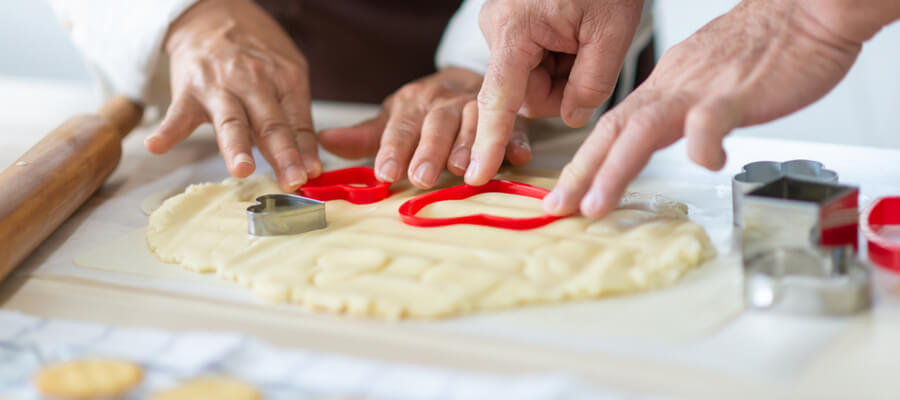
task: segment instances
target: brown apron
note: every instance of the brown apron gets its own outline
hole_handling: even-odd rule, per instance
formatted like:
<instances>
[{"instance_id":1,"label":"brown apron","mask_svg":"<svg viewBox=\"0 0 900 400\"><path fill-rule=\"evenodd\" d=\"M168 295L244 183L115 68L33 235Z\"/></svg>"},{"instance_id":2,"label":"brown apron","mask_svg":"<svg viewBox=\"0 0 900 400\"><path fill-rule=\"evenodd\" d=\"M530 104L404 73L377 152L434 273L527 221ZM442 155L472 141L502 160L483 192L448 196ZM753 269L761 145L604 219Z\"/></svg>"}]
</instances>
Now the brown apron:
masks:
<instances>
[{"instance_id":1,"label":"brown apron","mask_svg":"<svg viewBox=\"0 0 900 400\"><path fill-rule=\"evenodd\" d=\"M434 72L434 55L443 32L450 18L460 5L461 0L256 0L259 4L275 18L294 40L309 62L312 97L318 99L378 103L406 83Z\"/></svg>"}]
</instances>

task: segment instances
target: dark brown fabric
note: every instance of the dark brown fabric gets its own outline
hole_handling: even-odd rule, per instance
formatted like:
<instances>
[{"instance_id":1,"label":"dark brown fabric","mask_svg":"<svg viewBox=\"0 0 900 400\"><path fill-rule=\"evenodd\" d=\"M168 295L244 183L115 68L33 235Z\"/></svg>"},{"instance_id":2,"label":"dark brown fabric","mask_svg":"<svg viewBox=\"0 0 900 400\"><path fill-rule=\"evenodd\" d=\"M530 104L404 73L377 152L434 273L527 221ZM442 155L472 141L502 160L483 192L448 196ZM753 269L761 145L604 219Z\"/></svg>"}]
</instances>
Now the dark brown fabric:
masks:
<instances>
[{"instance_id":1,"label":"dark brown fabric","mask_svg":"<svg viewBox=\"0 0 900 400\"><path fill-rule=\"evenodd\" d=\"M407 82L434 72L434 55L443 31L452 15L460 5L460 0L258 0L256 1L275 18L294 40L309 62L312 96L317 99L380 103L385 97Z\"/></svg>"}]
</instances>

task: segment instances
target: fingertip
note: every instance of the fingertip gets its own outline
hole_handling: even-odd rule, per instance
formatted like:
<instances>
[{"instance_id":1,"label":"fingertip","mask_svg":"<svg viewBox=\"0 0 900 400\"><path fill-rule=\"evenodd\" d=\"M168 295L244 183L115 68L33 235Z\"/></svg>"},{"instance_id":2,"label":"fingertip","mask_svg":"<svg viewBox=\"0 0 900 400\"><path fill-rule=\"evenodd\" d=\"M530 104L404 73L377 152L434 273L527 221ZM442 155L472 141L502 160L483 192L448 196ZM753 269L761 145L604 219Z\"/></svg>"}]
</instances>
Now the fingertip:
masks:
<instances>
[{"instance_id":1,"label":"fingertip","mask_svg":"<svg viewBox=\"0 0 900 400\"><path fill-rule=\"evenodd\" d=\"M595 109L591 108L576 108L563 115L563 120L566 124L568 126L572 128L578 128L582 127L586 125L590 122L594 115Z\"/></svg>"},{"instance_id":2,"label":"fingertip","mask_svg":"<svg viewBox=\"0 0 900 400\"><path fill-rule=\"evenodd\" d=\"M508 153L507 158L510 163L515 166L520 166L528 164L532 158L532 152L529 146L523 145L514 145L509 149Z\"/></svg>"},{"instance_id":3,"label":"fingertip","mask_svg":"<svg viewBox=\"0 0 900 400\"><path fill-rule=\"evenodd\" d=\"M470 160L470 161L465 173L464 180L466 184L473 186L481 186L487 183L491 178L486 176L480 160L474 158Z\"/></svg>"},{"instance_id":4,"label":"fingertip","mask_svg":"<svg viewBox=\"0 0 900 400\"><path fill-rule=\"evenodd\" d=\"M424 189L430 189L435 183L440 172L435 168L434 164L428 161L424 161L414 169L410 167L409 175L410 181L417 187Z\"/></svg>"},{"instance_id":5,"label":"fingertip","mask_svg":"<svg viewBox=\"0 0 900 400\"><path fill-rule=\"evenodd\" d=\"M255 163L251 155L244 153L242 153L235 156L231 164L231 175L238 178L244 178L252 174L255 170Z\"/></svg>"},{"instance_id":6,"label":"fingertip","mask_svg":"<svg viewBox=\"0 0 900 400\"><path fill-rule=\"evenodd\" d=\"M463 176L466 172L468 166L470 162L470 157L469 148L462 146L453 151L448 160L448 170L456 176Z\"/></svg>"},{"instance_id":7,"label":"fingertip","mask_svg":"<svg viewBox=\"0 0 900 400\"><path fill-rule=\"evenodd\" d=\"M542 207L545 213L558 216L561 214L562 198L562 194L557 190L552 190L542 201Z\"/></svg>"},{"instance_id":8,"label":"fingertip","mask_svg":"<svg viewBox=\"0 0 900 400\"><path fill-rule=\"evenodd\" d=\"M591 189L588 193L582 200L580 204L580 210L585 217L592 218L599 218L607 214L610 210L610 203L608 199L608 196L599 189Z\"/></svg>"},{"instance_id":9,"label":"fingertip","mask_svg":"<svg viewBox=\"0 0 900 400\"><path fill-rule=\"evenodd\" d=\"M146 149L152 153L157 154L163 154L168 151L168 147L165 142L165 138L159 134L155 133L148 137L144 141L144 145Z\"/></svg>"},{"instance_id":10,"label":"fingertip","mask_svg":"<svg viewBox=\"0 0 900 400\"><path fill-rule=\"evenodd\" d=\"M393 159L389 159L381 163L379 167L376 168L376 178L383 182L394 183L400 180L400 176L401 172L397 162Z\"/></svg>"},{"instance_id":11,"label":"fingertip","mask_svg":"<svg viewBox=\"0 0 900 400\"><path fill-rule=\"evenodd\" d=\"M321 162L318 158L304 158L304 167L305 167L308 179L318 178L323 172L323 167Z\"/></svg>"},{"instance_id":12,"label":"fingertip","mask_svg":"<svg viewBox=\"0 0 900 400\"><path fill-rule=\"evenodd\" d=\"M298 188L307 182L307 175L304 169L295 165L291 165L287 167L282 176L282 189L289 193L295 192Z\"/></svg>"}]
</instances>

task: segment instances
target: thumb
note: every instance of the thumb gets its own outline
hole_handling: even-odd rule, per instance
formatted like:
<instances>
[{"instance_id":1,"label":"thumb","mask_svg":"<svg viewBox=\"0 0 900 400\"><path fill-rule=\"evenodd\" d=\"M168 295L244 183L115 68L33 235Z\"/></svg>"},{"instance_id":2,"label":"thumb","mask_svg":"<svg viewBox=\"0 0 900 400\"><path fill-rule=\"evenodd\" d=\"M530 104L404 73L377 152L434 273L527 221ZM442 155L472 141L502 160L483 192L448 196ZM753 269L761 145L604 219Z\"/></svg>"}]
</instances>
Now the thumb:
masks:
<instances>
[{"instance_id":1,"label":"thumb","mask_svg":"<svg viewBox=\"0 0 900 400\"><path fill-rule=\"evenodd\" d=\"M353 126L334 128L322 130L319 134L319 140L324 149L340 157L351 159L356 159L373 156L376 154L383 133L387 122L387 115L383 112L376 117L362 122Z\"/></svg>"},{"instance_id":2,"label":"thumb","mask_svg":"<svg viewBox=\"0 0 900 400\"><path fill-rule=\"evenodd\" d=\"M721 96L704 100L691 108L686 117L684 129L687 142L687 150L689 158L695 163L711 170L720 170L725 166L726 155L722 144L724 137L737 127L741 126L743 119L743 103L736 98Z\"/></svg>"}]
</instances>

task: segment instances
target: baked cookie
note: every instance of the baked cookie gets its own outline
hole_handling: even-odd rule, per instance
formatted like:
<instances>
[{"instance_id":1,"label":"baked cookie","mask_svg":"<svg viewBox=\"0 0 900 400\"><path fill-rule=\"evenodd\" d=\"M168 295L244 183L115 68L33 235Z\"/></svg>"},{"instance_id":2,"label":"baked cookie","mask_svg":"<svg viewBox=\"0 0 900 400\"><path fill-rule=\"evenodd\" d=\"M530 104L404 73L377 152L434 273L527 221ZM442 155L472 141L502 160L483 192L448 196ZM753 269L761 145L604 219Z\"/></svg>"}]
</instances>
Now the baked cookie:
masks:
<instances>
[{"instance_id":1,"label":"baked cookie","mask_svg":"<svg viewBox=\"0 0 900 400\"><path fill-rule=\"evenodd\" d=\"M152 400L258 400L263 397L256 388L246 383L233 379L218 377L206 377L190 380L172 389L156 394Z\"/></svg>"},{"instance_id":2,"label":"baked cookie","mask_svg":"<svg viewBox=\"0 0 900 400\"><path fill-rule=\"evenodd\" d=\"M66 399L80 399L111 398L124 395L138 385L142 378L142 369L133 362L122 360L85 359L66 361L45 367L39 371L34 380L35 385L41 394L48 397Z\"/></svg>"}]
</instances>

